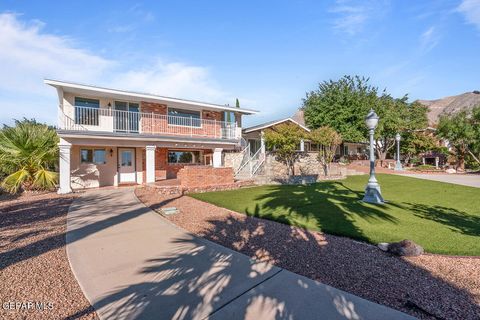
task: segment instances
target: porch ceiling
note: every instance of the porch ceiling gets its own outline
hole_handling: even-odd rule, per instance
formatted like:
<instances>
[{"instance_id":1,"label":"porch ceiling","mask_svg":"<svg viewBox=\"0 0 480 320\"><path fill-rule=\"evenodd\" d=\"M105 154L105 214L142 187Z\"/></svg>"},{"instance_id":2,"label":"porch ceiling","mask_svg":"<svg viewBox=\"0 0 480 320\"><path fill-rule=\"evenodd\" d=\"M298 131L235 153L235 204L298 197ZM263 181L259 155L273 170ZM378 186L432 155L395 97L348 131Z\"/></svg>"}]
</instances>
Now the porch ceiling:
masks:
<instances>
[{"instance_id":1,"label":"porch ceiling","mask_svg":"<svg viewBox=\"0 0 480 320\"><path fill-rule=\"evenodd\" d=\"M204 148L208 149L212 148L222 148L226 150L230 150L234 149L238 141L234 140L225 140L206 138L190 137L168 136L160 136L122 133L110 133L98 132L98 133L90 131L86 132L70 131L58 130L57 132L60 137L66 141L74 145L107 146L144 147L148 145L154 145L158 147L179 148Z\"/></svg>"}]
</instances>

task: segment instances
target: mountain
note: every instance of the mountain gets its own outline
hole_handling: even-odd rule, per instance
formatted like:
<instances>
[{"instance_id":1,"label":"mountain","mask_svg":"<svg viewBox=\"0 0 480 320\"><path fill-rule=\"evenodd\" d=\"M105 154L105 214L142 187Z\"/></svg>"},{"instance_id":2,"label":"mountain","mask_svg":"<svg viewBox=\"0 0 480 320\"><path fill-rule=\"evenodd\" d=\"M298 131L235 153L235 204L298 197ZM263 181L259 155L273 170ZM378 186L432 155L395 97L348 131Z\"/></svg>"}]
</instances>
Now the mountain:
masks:
<instances>
[{"instance_id":1,"label":"mountain","mask_svg":"<svg viewBox=\"0 0 480 320\"><path fill-rule=\"evenodd\" d=\"M429 125L433 126L437 124L440 116L443 114L450 114L465 109L470 109L474 107L480 105L480 91L473 91L454 96L451 96L439 99L433 100L416 100L420 103L428 107L428 115Z\"/></svg>"}]
</instances>

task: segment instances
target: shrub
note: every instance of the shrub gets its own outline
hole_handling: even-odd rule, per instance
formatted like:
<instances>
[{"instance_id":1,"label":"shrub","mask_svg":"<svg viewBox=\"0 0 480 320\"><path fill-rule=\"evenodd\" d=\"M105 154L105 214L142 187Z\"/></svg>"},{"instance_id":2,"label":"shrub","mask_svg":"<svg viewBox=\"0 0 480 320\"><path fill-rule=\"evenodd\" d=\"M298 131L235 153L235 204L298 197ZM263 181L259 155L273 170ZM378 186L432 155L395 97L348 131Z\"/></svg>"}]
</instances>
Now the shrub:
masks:
<instances>
[{"instance_id":1,"label":"shrub","mask_svg":"<svg viewBox=\"0 0 480 320\"><path fill-rule=\"evenodd\" d=\"M37 123L35 120L24 119L21 121L16 120L13 127L5 126L0 132L0 170L1 174L5 175L2 182L2 187L7 191L11 193L17 193L20 189L27 190L46 190L54 188L57 182L58 174L54 171L58 160L58 137L54 129L44 124Z\"/></svg>"}]
</instances>

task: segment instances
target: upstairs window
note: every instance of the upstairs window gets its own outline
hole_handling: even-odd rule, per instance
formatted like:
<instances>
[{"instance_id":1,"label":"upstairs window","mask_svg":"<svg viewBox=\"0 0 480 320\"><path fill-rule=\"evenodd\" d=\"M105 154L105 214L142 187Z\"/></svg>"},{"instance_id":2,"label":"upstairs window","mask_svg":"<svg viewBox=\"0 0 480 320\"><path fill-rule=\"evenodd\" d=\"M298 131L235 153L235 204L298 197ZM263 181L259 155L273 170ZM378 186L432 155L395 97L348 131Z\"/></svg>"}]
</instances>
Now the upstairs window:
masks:
<instances>
[{"instance_id":1,"label":"upstairs window","mask_svg":"<svg viewBox=\"0 0 480 320\"><path fill-rule=\"evenodd\" d=\"M223 118L222 120L227 123L235 123L236 119L235 117L235 113L231 111L224 111L222 117Z\"/></svg>"},{"instance_id":2,"label":"upstairs window","mask_svg":"<svg viewBox=\"0 0 480 320\"><path fill-rule=\"evenodd\" d=\"M100 104L99 100L95 99L83 98L79 97L75 97L75 124L86 125L99 126L99 110Z\"/></svg>"},{"instance_id":3,"label":"upstairs window","mask_svg":"<svg viewBox=\"0 0 480 320\"><path fill-rule=\"evenodd\" d=\"M168 108L168 124L172 125L185 126L201 127L201 111L197 111L175 108Z\"/></svg>"},{"instance_id":4,"label":"upstairs window","mask_svg":"<svg viewBox=\"0 0 480 320\"><path fill-rule=\"evenodd\" d=\"M119 101L115 101L114 104L114 130L117 132L130 132L139 133L139 124L141 115L139 112L139 104L130 102Z\"/></svg>"}]
</instances>

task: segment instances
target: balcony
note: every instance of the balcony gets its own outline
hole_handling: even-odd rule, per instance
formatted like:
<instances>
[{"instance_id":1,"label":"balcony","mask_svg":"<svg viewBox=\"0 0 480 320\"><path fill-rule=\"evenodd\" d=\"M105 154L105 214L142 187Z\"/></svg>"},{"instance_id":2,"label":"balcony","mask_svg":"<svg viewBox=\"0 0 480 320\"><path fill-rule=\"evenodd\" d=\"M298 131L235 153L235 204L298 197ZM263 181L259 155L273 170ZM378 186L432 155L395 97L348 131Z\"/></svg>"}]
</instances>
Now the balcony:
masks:
<instances>
[{"instance_id":1,"label":"balcony","mask_svg":"<svg viewBox=\"0 0 480 320\"><path fill-rule=\"evenodd\" d=\"M241 138L241 128L237 127L236 123L213 120L200 119L191 117L170 116L161 114L115 110L111 108L71 107L66 106L63 110L59 107L59 113L58 126L60 130L77 131L87 131L155 135L166 135L196 137L214 138L218 139L237 140Z\"/></svg>"}]
</instances>

